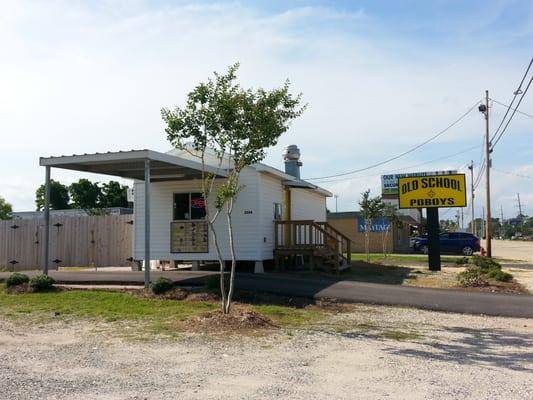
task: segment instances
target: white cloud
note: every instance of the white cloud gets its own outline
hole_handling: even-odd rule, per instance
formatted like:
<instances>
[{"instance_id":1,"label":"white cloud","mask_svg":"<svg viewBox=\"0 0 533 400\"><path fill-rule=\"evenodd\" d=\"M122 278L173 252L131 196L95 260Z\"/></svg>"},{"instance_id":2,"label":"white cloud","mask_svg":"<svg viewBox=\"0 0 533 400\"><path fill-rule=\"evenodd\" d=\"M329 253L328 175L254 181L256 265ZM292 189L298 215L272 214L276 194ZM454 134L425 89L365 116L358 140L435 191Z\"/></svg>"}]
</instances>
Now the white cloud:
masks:
<instances>
[{"instance_id":1,"label":"white cloud","mask_svg":"<svg viewBox=\"0 0 533 400\"><path fill-rule=\"evenodd\" d=\"M355 169L403 151L445 127L481 96L487 84L497 99L506 101L510 90L509 77L517 77L522 71L525 52L478 48L467 55L464 49L434 48L390 36L383 24L362 11L349 13L327 8L304 7L267 15L242 4L180 5L149 8L143 1L85 3L68 1L38 2L15 1L4 3L0 23L0 48L4 52L0 69L0 104L1 160L0 193L20 209L32 208L35 188L42 180L43 170L37 166L39 156L139 148L166 150L168 146L159 113L160 108L182 103L188 90L215 70L222 71L238 59L242 65L240 75L243 86L273 87L290 78L295 91L303 91L310 108L269 154L267 162L280 166L282 146L292 143L300 144L304 161L303 176L315 176ZM478 113L474 113L426 151L384 166L383 170L422 162L481 141L482 121ZM361 191L369 187L379 194L379 177L369 177L326 185L339 195L339 205L346 209L353 209ZM529 120L517 118L513 123L517 132L532 128ZM56 177L72 181L82 175L55 170ZM459 163L460 159L438 163L423 169L441 169ZM496 196L507 191L495 184ZM520 187L518 180L512 190Z\"/></svg>"}]
</instances>

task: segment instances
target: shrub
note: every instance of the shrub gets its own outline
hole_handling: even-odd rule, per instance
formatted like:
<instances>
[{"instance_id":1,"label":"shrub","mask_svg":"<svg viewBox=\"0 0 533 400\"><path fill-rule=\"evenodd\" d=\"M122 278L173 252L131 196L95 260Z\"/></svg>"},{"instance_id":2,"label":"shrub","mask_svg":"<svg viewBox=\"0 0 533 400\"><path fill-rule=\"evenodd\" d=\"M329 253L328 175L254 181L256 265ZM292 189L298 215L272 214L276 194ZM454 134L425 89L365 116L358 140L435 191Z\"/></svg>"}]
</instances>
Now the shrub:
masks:
<instances>
[{"instance_id":1,"label":"shrub","mask_svg":"<svg viewBox=\"0 0 533 400\"><path fill-rule=\"evenodd\" d=\"M50 289L52 288L55 281L52 277L45 275L39 275L32 277L29 282L29 284L33 291L37 292L41 291L45 291Z\"/></svg>"},{"instance_id":2,"label":"shrub","mask_svg":"<svg viewBox=\"0 0 533 400\"><path fill-rule=\"evenodd\" d=\"M7 278L6 283L6 287L11 287L24 284L25 283L29 283L30 279L27 275L20 273L14 272L16 273L13 273Z\"/></svg>"},{"instance_id":3,"label":"shrub","mask_svg":"<svg viewBox=\"0 0 533 400\"><path fill-rule=\"evenodd\" d=\"M478 287L487 286L488 284L483 272L480 268L469 268L462 272L457 275L457 278L461 286L466 287Z\"/></svg>"},{"instance_id":4,"label":"shrub","mask_svg":"<svg viewBox=\"0 0 533 400\"><path fill-rule=\"evenodd\" d=\"M474 255L472 258L473 263L483 269L501 269L501 265L497 262L491 258Z\"/></svg>"},{"instance_id":5,"label":"shrub","mask_svg":"<svg viewBox=\"0 0 533 400\"><path fill-rule=\"evenodd\" d=\"M167 278L161 277L151 283L150 287L151 291L155 294L161 294L173 288L174 284L172 280L171 280Z\"/></svg>"},{"instance_id":6,"label":"shrub","mask_svg":"<svg viewBox=\"0 0 533 400\"><path fill-rule=\"evenodd\" d=\"M468 257L463 257L456 259L455 263L458 265L464 265L469 263L469 261Z\"/></svg>"},{"instance_id":7,"label":"shrub","mask_svg":"<svg viewBox=\"0 0 533 400\"><path fill-rule=\"evenodd\" d=\"M511 281L513 279L513 275L509 273L502 271L498 269L491 269L487 274L489 277L494 279L498 281L507 282Z\"/></svg>"}]
</instances>

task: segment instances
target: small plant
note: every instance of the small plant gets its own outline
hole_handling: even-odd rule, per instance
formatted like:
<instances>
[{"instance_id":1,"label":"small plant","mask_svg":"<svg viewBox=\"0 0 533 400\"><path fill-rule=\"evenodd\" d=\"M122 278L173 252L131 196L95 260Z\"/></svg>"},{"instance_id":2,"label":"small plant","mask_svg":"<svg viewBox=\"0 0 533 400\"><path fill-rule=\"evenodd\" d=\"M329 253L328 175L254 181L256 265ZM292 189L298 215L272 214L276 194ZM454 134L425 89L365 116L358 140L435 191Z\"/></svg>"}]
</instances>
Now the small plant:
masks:
<instances>
[{"instance_id":1,"label":"small plant","mask_svg":"<svg viewBox=\"0 0 533 400\"><path fill-rule=\"evenodd\" d=\"M55 281L52 277L45 275L39 275L32 277L29 282L29 284L31 288L34 292L46 291L51 289L52 288Z\"/></svg>"},{"instance_id":2,"label":"small plant","mask_svg":"<svg viewBox=\"0 0 533 400\"><path fill-rule=\"evenodd\" d=\"M470 268L456 275L460 285L464 287L478 287L487 286L488 284L483 272L480 268Z\"/></svg>"},{"instance_id":3,"label":"small plant","mask_svg":"<svg viewBox=\"0 0 533 400\"><path fill-rule=\"evenodd\" d=\"M21 285L30 282L30 278L26 275L21 273L14 272L16 273L13 273L7 278L6 283L6 287L11 287Z\"/></svg>"},{"instance_id":4,"label":"small plant","mask_svg":"<svg viewBox=\"0 0 533 400\"><path fill-rule=\"evenodd\" d=\"M509 273L502 271L498 269L491 269L487 274L489 277L498 281L507 282L511 281L513 279L513 275Z\"/></svg>"},{"instance_id":5,"label":"small plant","mask_svg":"<svg viewBox=\"0 0 533 400\"><path fill-rule=\"evenodd\" d=\"M164 277L161 277L151 283L150 287L151 291L155 294L160 294L164 293L168 291L174 287L174 285L173 281L169 279Z\"/></svg>"},{"instance_id":6,"label":"small plant","mask_svg":"<svg viewBox=\"0 0 533 400\"><path fill-rule=\"evenodd\" d=\"M493 269L501 269L501 265L497 262L491 258L474 255L473 257L472 255L472 261L474 265L476 265L482 269L488 270Z\"/></svg>"},{"instance_id":7,"label":"small plant","mask_svg":"<svg viewBox=\"0 0 533 400\"><path fill-rule=\"evenodd\" d=\"M469 258L467 257L463 257L456 259L455 263L458 265L462 265L469 264Z\"/></svg>"}]
</instances>

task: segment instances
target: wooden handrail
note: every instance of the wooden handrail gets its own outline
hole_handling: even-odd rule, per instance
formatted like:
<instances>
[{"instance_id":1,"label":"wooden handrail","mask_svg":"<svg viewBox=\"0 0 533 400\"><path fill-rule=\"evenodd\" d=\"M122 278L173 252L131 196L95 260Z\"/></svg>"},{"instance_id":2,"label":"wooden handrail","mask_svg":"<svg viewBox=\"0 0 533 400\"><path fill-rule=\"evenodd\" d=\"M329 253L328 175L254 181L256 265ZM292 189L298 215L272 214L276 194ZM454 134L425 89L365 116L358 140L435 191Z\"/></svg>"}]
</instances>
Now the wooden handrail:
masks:
<instances>
[{"instance_id":1,"label":"wooden handrail","mask_svg":"<svg viewBox=\"0 0 533 400\"><path fill-rule=\"evenodd\" d=\"M275 220L275 249L292 249L296 251L300 249L327 248L334 254L338 264L341 259L351 265L351 240L345 235L334 228L326 222L316 222L312 220ZM279 227L286 227L281 229Z\"/></svg>"}]
</instances>

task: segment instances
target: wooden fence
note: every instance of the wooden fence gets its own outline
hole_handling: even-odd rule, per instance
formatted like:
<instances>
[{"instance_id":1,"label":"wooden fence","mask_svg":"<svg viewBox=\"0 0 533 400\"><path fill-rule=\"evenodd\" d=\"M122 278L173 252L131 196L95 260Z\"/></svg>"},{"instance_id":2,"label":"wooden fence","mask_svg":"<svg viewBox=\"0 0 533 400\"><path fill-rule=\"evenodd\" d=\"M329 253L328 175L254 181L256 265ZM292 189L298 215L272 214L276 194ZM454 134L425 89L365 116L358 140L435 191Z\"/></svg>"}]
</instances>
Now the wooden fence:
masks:
<instances>
[{"instance_id":1,"label":"wooden fence","mask_svg":"<svg viewBox=\"0 0 533 400\"><path fill-rule=\"evenodd\" d=\"M133 253L133 215L106 215L104 216L77 216L73 217L59 216L50 218L50 239L49 262L50 268L78 266L93 266L97 267L112 266L130 266ZM16 270L38 268L42 267L42 258L44 254L44 219L16 219L0 221L0 268L11 270Z\"/></svg>"}]
</instances>

